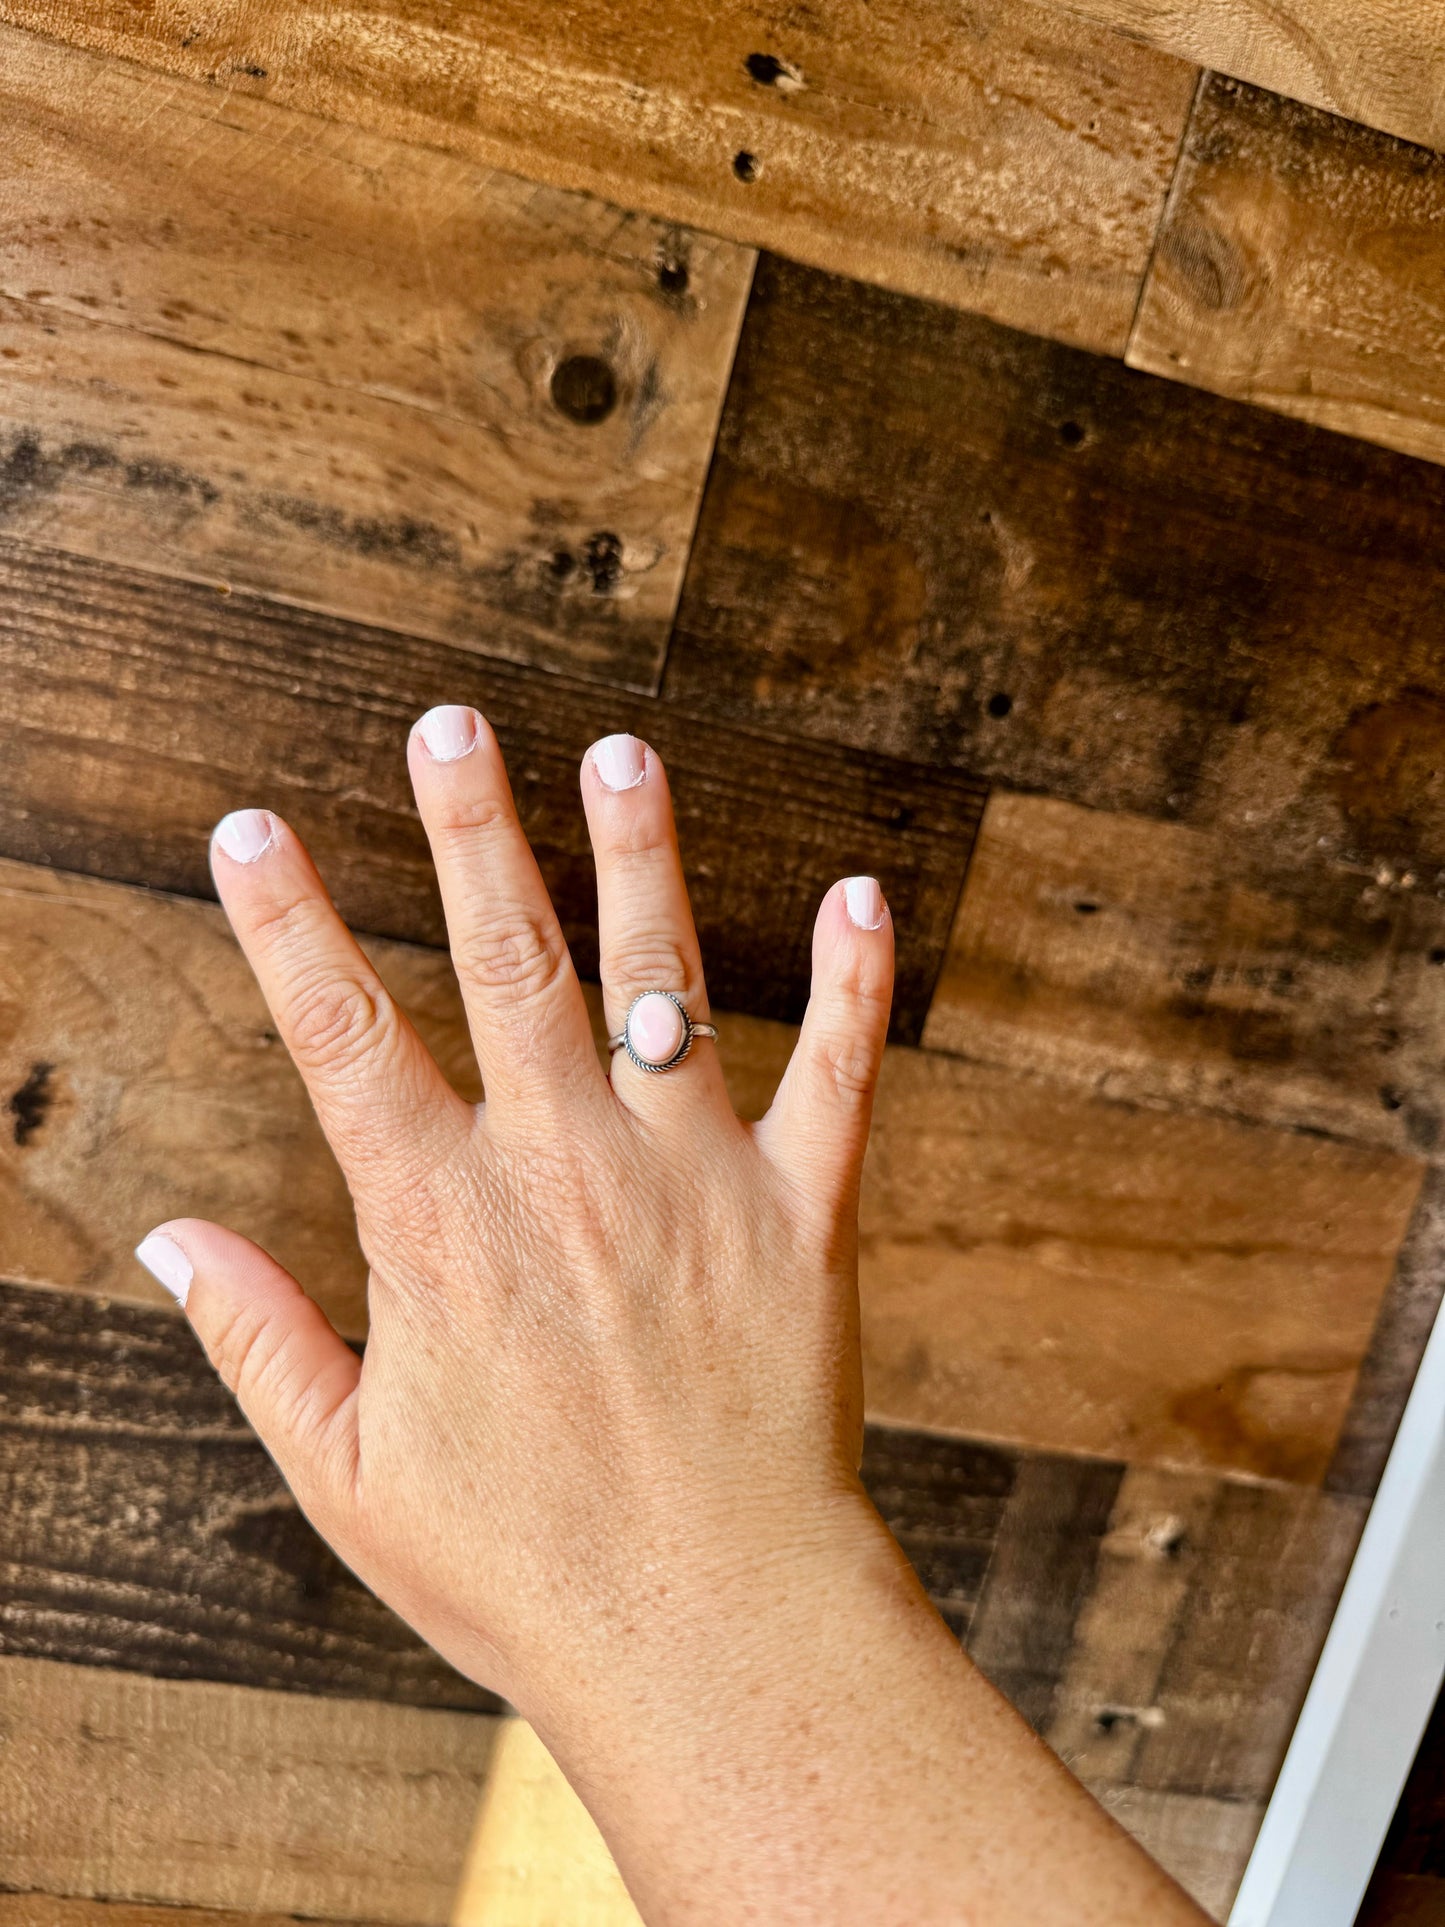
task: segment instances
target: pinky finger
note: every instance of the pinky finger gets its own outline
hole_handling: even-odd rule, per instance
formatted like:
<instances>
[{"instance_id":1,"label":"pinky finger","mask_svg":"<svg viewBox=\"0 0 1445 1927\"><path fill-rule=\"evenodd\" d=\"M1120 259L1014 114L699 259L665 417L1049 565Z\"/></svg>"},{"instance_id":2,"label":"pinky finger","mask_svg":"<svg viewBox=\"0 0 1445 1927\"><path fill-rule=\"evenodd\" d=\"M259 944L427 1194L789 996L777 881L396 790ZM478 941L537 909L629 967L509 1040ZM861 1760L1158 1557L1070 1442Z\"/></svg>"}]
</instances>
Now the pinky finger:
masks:
<instances>
[{"instance_id":1,"label":"pinky finger","mask_svg":"<svg viewBox=\"0 0 1445 1927\"><path fill-rule=\"evenodd\" d=\"M294 1278L257 1246L231 1231L203 1221L176 1220L151 1233L138 1247L135 1255L183 1306L213 1366L236 1398L304 1510L325 1534L344 1529L355 1487L358 1444L357 1397L362 1363Z\"/></svg>"},{"instance_id":2,"label":"pinky finger","mask_svg":"<svg viewBox=\"0 0 1445 1927\"><path fill-rule=\"evenodd\" d=\"M833 1211L850 1205L855 1196L871 1120L873 1096L883 1056L892 1001L894 953L892 920L878 884L871 878L853 878L834 886L822 903L814 933L812 993L798 1042L769 1113L757 1129L763 1151L803 1189Z\"/></svg>"}]
</instances>

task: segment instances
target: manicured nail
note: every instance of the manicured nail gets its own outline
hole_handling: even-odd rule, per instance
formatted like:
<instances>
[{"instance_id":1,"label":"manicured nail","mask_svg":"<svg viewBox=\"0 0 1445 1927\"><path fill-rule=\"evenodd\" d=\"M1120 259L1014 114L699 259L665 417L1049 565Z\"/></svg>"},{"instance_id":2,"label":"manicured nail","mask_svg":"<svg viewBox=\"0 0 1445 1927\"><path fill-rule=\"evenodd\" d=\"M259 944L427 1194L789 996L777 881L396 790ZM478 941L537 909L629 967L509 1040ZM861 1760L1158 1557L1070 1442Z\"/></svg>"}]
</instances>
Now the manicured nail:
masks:
<instances>
[{"instance_id":1,"label":"manicured nail","mask_svg":"<svg viewBox=\"0 0 1445 1927\"><path fill-rule=\"evenodd\" d=\"M645 745L630 734L617 734L605 738L594 744L590 752L593 764L601 781L607 789L616 792L629 790L641 784L646 774Z\"/></svg>"},{"instance_id":2,"label":"manicured nail","mask_svg":"<svg viewBox=\"0 0 1445 1927\"><path fill-rule=\"evenodd\" d=\"M884 920L885 904L879 883L871 877L854 877L845 881L845 898L848 915L853 925L868 930L877 930Z\"/></svg>"},{"instance_id":3,"label":"manicured nail","mask_svg":"<svg viewBox=\"0 0 1445 1927\"><path fill-rule=\"evenodd\" d=\"M159 1283L170 1292L182 1307L186 1306L194 1272L191 1262L177 1244L163 1233L155 1232L146 1237L136 1249L135 1256Z\"/></svg>"},{"instance_id":4,"label":"manicured nail","mask_svg":"<svg viewBox=\"0 0 1445 1927\"><path fill-rule=\"evenodd\" d=\"M462 759L475 747L478 739L478 714L469 706L446 705L433 708L421 718L417 727L426 748L434 760L448 764Z\"/></svg>"},{"instance_id":5,"label":"manicured nail","mask_svg":"<svg viewBox=\"0 0 1445 1927\"><path fill-rule=\"evenodd\" d=\"M216 827L213 839L230 859L241 864L255 863L272 845L274 840L274 822L269 812L258 810L246 810L228 814Z\"/></svg>"}]
</instances>

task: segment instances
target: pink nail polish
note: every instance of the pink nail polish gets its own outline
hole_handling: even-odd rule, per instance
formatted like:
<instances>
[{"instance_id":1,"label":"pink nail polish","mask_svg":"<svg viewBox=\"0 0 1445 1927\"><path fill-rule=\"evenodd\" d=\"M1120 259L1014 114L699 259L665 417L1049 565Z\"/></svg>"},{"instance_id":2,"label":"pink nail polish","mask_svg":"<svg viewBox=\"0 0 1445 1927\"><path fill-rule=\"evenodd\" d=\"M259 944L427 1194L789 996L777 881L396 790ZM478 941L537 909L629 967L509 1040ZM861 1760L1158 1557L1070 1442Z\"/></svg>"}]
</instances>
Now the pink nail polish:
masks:
<instances>
[{"instance_id":1,"label":"pink nail polish","mask_svg":"<svg viewBox=\"0 0 1445 1927\"><path fill-rule=\"evenodd\" d=\"M274 841L274 822L269 812L258 810L246 810L228 814L216 827L213 841L230 859L240 864L252 864L271 848Z\"/></svg>"},{"instance_id":2,"label":"pink nail polish","mask_svg":"<svg viewBox=\"0 0 1445 1927\"><path fill-rule=\"evenodd\" d=\"M154 1232L147 1236L135 1250L135 1256L159 1283L165 1287L182 1307L186 1306L194 1272L191 1262L177 1244L162 1232Z\"/></svg>"},{"instance_id":3,"label":"pink nail polish","mask_svg":"<svg viewBox=\"0 0 1445 1927\"><path fill-rule=\"evenodd\" d=\"M427 750L435 762L450 763L462 759L475 747L478 739L478 713L470 706L446 705L433 708L420 719L417 729Z\"/></svg>"},{"instance_id":4,"label":"pink nail polish","mask_svg":"<svg viewBox=\"0 0 1445 1927\"><path fill-rule=\"evenodd\" d=\"M868 930L877 930L882 924L885 913L884 899L878 882L870 877L854 877L845 881L845 901L850 921L857 927Z\"/></svg>"},{"instance_id":5,"label":"pink nail polish","mask_svg":"<svg viewBox=\"0 0 1445 1927\"><path fill-rule=\"evenodd\" d=\"M631 735L618 734L604 738L592 746L590 756L601 782L609 791L622 792L639 786L646 776L646 752L644 744Z\"/></svg>"}]
</instances>

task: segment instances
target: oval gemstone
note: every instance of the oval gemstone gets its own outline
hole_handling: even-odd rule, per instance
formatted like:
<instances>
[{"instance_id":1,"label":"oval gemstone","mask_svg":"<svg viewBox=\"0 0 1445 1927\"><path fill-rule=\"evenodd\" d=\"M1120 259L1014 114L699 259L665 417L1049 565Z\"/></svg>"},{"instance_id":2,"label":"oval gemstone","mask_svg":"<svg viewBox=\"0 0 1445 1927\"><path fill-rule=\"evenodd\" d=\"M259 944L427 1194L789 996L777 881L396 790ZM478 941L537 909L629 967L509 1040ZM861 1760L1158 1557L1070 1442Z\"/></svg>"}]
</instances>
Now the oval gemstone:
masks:
<instances>
[{"instance_id":1,"label":"oval gemstone","mask_svg":"<svg viewBox=\"0 0 1445 1927\"><path fill-rule=\"evenodd\" d=\"M670 1062L680 1050L684 1036L684 1022L682 1014L670 998L661 993L649 993L636 1002L628 1018L628 1039L635 1053L646 1062L659 1065Z\"/></svg>"}]
</instances>

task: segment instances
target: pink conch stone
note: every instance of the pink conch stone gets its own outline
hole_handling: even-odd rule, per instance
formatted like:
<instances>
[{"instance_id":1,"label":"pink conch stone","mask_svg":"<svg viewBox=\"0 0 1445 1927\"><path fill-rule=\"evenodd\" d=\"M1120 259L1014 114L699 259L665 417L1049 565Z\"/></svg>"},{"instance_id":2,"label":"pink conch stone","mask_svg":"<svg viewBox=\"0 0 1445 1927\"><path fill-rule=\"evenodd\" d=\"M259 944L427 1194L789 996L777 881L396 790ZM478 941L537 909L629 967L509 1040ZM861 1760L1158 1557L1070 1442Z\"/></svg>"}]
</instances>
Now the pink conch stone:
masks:
<instances>
[{"instance_id":1,"label":"pink conch stone","mask_svg":"<svg viewBox=\"0 0 1445 1927\"><path fill-rule=\"evenodd\" d=\"M628 1019L628 1034L631 1045L638 1056L651 1064L665 1064L676 1056L683 1042L684 1024L682 1014L667 996L660 993L649 993L638 1000Z\"/></svg>"}]
</instances>

